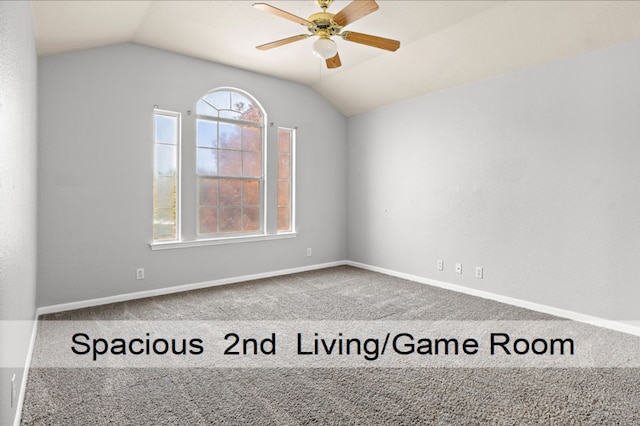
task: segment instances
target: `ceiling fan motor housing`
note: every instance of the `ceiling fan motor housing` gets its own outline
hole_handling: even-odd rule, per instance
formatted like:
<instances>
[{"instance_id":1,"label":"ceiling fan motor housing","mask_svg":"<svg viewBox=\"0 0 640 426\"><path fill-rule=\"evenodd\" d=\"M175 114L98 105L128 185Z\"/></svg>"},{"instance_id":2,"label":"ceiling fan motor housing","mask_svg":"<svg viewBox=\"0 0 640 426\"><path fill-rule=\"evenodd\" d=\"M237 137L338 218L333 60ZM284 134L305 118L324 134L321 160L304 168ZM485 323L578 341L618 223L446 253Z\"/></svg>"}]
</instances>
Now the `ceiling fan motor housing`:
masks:
<instances>
[{"instance_id":1,"label":"ceiling fan motor housing","mask_svg":"<svg viewBox=\"0 0 640 426\"><path fill-rule=\"evenodd\" d=\"M339 34L342 28L337 24L333 20L334 14L326 12L320 12L312 15L307 19L311 23L308 27L310 33L322 37L328 37Z\"/></svg>"}]
</instances>

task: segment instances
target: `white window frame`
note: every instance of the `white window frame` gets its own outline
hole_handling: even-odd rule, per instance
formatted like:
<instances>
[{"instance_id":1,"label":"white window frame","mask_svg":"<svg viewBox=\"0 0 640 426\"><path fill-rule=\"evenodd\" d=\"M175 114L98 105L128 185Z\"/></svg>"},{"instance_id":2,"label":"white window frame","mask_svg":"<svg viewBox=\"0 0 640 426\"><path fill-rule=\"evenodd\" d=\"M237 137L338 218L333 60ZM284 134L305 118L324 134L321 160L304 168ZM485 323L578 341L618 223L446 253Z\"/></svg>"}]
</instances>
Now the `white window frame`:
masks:
<instances>
[{"instance_id":1,"label":"white window frame","mask_svg":"<svg viewBox=\"0 0 640 426\"><path fill-rule=\"evenodd\" d=\"M245 125L260 129L260 142L261 172L260 177L228 176L221 175L219 169L216 176L202 175L198 174L197 153L196 151L196 176L197 194L195 202L196 208L196 240L210 240L267 235L266 221L267 213L267 154L266 150L267 134L267 115L265 110L255 97L243 90L229 87L219 87L209 91L198 100L197 104L212 93L236 93L244 97L259 109L262 116L261 123L228 118L225 117L197 114L198 107L196 104L196 119L195 146L197 151L198 147L197 120L209 121L217 123L216 129L220 129L220 124L225 123L233 125ZM258 230L245 232L236 232L200 233L200 208L199 199L200 181L207 178L219 181L225 180L248 181L258 181L259 187L259 206L260 222ZM221 150L218 146L216 155L220 155ZM217 209L218 220L220 218L219 205ZM244 209L244 203L240 206ZM239 152L244 153L244 149Z\"/></svg>"},{"instance_id":2,"label":"white window frame","mask_svg":"<svg viewBox=\"0 0 640 426\"><path fill-rule=\"evenodd\" d=\"M297 128L291 127L279 126L278 131L282 129L291 132L290 153L290 204L291 208L290 213L290 229L283 231L277 231L278 234L284 234L295 233L297 228L296 227L296 156L297 134ZM278 151L277 146L275 151Z\"/></svg>"},{"instance_id":3,"label":"white window frame","mask_svg":"<svg viewBox=\"0 0 640 426\"><path fill-rule=\"evenodd\" d=\"M181 208L182 204L181 197L181 182L182 146L182 114L179 112L161 109L156 107L153 111L152 120L153 120L152 127L154 130L153 138L154 156L154 161L153 174L154 180L156 175L155 152L155 148L158 143L155 138L155 119L156 115L161 115L177 118L176 151L176 234L176 238L173 240L155 240L153 228L154 224L154 220L152 220L152 244L168 244L180 242L182 240L181 227L181 217L182 219ZM155 209L155 198L153 201L153 209Z\"/></svg>"},{"instance_id":4,"label":"white window frame","mask_svg":"<svg viewBox=\"0 0 640 426\"><path fill-rule=\"evenodd\" d=\"M263 180L261 193L262 225L261 232L236 234L198 235L198 185L197 164L193 163L193 169L190 173L193 177L193 184L195 188L194 199L183 200L181 191L183 174L182 159L182 149L197 149L196 135L197 115L187 111L193 120L194 133L193 141L189 140L188 147L182 141L183 131L182 116L177 112L155 108L153 113L158 112L180 115L179 126L178 175L177 212L177 235L179 239L174 241L152 241L149 245L152 250L161 250L264 241L297 238L296 215L296 196L295 198L297 128L282 126L280 127L289 130L294 130L291 149L291 231L277 231L277 190L274 200L268 199L269 189L273 183L277 186L277 132L278 127L268 121L266 111L255 97L244 90L232 87L218 87L201 96L198 100L214 91L228 90L238 92L254 102L261 110L263 114L262 133L262 154ZM188 237L193 239L183 240L183 206L184 202L191 203L195 210L193 215L189 214L194 223L192 224L196 234ZM269 158L271 150L275 153L275 160ZM274 175L274 182L270 183L271 175Z\"/></svg>"}]
</instances>

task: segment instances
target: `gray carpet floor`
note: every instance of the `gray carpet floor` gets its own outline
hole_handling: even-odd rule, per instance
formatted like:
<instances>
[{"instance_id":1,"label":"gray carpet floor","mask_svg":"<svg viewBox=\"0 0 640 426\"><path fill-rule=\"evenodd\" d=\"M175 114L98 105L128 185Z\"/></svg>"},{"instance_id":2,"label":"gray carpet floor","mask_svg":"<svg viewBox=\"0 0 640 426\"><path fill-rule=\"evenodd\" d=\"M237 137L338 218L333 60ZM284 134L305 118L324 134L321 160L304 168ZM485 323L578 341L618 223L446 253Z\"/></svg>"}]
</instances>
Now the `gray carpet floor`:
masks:
<instances>
[{"instance_id":1,"label":"gray carpet floor","mask_svg":"<svg viewBox=\"0 0 640 426\"><path fill-rule=\"evenodd\" d=\"M22 417L24 425L86 425L93 424L152 425L165 424L196 425L302 425L317 424L342 425L539 425L640 425L640 368L234 368L143 369L127 368L32 368L29 375ZM560 320L544 314L351 267L344 266L272 278L49 315L41 320L286 320L411 320L432 321L455 320ZM640 352L639 339L623 335L627 342ZM38 346L39 336L34 357L46 356L47 348Z\"/></svg>"}]
</instances>

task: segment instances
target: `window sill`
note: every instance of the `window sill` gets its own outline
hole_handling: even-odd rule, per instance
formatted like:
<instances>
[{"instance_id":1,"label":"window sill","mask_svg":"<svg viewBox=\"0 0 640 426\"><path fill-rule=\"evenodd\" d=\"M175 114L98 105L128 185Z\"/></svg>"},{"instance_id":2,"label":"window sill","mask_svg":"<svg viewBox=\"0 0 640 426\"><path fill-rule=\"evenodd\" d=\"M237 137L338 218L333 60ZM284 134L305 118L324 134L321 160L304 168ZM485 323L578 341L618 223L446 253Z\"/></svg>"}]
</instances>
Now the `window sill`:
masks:
<instances>
[{"instance_id":1,"label":"window sill","mask_svg":"<svg viewBox=\"0 0 640 426\"><path fill-rule=\"evenodd\" d=\"M149 244L151 250L161 250L187 248L206 246L231 244L240 243L264 241L295 238L297 237L297 232L286 232L288 233L270 234L244 236L224 237L212 239L201 239L190 241L153 242Z\"/></svg>"}]
</instances>

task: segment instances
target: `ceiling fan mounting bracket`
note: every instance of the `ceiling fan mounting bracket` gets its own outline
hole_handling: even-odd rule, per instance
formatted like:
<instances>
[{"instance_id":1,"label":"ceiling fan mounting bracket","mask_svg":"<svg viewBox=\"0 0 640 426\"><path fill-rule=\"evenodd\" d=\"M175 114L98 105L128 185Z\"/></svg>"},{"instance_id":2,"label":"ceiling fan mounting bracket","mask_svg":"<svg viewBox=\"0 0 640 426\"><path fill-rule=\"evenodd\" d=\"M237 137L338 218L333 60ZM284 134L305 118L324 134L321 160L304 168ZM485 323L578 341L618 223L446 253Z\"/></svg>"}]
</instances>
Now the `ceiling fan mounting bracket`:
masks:
<instances>
[{"instance_id":1,"label":"ceiling fan mounting bracket","mask_svg":"<svg viewBox=\"0 0 640 426\"><path fill-rule=\"evenodd\" d=\"M326 10L333 2L333 0L317 0L318 5L324 10L326 11Z\"/></svg>"}]
</instances>

